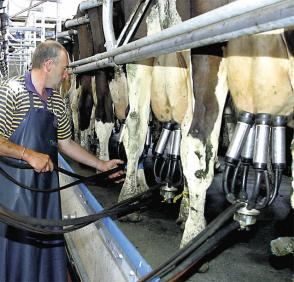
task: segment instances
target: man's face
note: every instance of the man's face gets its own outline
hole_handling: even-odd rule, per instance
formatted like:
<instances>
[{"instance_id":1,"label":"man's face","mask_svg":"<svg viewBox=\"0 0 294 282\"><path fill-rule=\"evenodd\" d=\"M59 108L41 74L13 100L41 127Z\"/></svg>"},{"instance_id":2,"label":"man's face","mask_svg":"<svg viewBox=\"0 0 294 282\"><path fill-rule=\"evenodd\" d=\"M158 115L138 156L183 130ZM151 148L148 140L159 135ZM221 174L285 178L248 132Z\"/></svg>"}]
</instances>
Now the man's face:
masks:
<instances>
[{"instance_id":1,"label":"man's face","mask_svg":"<svg viewBox=\"0 0 294 282\"><path fill-rule=\"evenodd\" d=\"M54 89L59 90L60 87L63 80L67 78L68 78L68 73L66 69L66 68L68 64L68 56L66 52L64 51L62 51L57 62L53 62L53 66L50 72L48 79L47 87L53 88Z\"/></svg>"}]
</instances>

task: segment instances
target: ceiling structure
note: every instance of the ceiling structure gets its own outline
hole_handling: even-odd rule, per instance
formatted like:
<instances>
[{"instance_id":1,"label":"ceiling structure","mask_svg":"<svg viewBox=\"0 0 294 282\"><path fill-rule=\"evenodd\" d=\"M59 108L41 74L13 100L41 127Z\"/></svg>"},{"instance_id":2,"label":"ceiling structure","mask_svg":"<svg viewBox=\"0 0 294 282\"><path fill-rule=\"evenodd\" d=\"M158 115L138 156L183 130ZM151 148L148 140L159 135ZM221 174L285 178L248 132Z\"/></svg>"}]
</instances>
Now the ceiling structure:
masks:
<instances>
[{"instance_id":1,"label":"ceiling structure","mask_svg":"<svg viewBox=\"0 0 294 282\"><path fill-rule=\"evenodd\" d=\"M61 32L61 25L65 20L70 19L75 15L79 4L82 0L4 0L0 0L0 13L3 17L3 20L1 17L2 34L4 34L0 40L0 72L6 74L3 76L9 76L21 74L30 67L31 56L37 44L49 38L55 38L56 32ZM4 58L7 62L7 70L1 71L1 62ZM4 18L7 17L6 23L4 24Z\"/></svg>"}]
</instances>

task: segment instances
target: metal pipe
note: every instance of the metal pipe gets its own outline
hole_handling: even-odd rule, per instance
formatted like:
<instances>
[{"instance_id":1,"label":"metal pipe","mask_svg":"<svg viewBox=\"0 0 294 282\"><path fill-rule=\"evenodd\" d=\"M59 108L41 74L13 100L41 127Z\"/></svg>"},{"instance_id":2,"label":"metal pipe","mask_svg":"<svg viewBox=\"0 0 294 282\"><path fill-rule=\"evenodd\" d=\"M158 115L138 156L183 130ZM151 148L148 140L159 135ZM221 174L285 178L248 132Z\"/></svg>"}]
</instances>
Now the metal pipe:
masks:
<instances>
[{"instance_id":1,"label":"metal pipe","mask_svg":"<svg viewBox=\"0 0 294 282\"><path fill-rule=\"evenodd\" d=\"M71 67L89 63L102 59L109 57L115 56L132 50L138 50L138 49L153 43L157 42L183 34L189 34L193 31L195 32L196 30L210 25L216 23L221 26L222 30L224 25L224 20L239 16L245 13L255 11L259 12L263 8L276 3L289 2L284 0L258 0L250 2L243 0L239 0L223 6L214 10L193 18L157 33L143 38L135 41L126 45L115 49L110 52L101 53L94 56L73 62L70 65ZM208 34L209 35L210 30L209 29Z\"/></svg>"},{"instance_id":2,"label":"metal pipe","mask_svg":"<svg viewBox=\"0 0 294 282\"><path fill-rule=\"evenodd\" d=\"M13 59L18 58L16 59L26 57L30 55L28 54L20 54L18 55L12 55L14 56L10 55L9 54L8 58L12 58Z\"/></svg>"},{"instance_id":3,"label":"metal pipe","mask_svg":"<svg viewBox=\"0 0 294 282\"><path fill-rule=\"evenodd\" d=\"M103 3L102 16L103 28L105 40L105 46L107 51L109 51L113 49L116 44L116 41L113 26L113 0L105 0Z\"/></svg>"},{"instance_id":4,"label":"metal pipe","mask_svg":"<svg viewBox=\"0 0 294 282\"><path fill-rule=\"evenodd\" d=\"M96 62L90 64L86 64L78 67L72 70L69 69L68 72L69 74L74 73L81 73L90 71L96 69L108 67L115 67L116 65L115 63L107 58L106 59L100 60Z\"/></svg>"},{"instance_id":5,"label":"metal pipe","mask_svg":"<svg viewBox=\"0 0 294 282\"><path fill-rule=\"evenodd\" d=\"M56 33L56 38L68 37L68 36L72 35L76 35L78 33L77 30L76 30L70 29L72 30L68 30L61 32Z\"/></svg>"},{"instance_id":6,"label":"metal pipe","mask_svg":"<svg viewBox=\"0 0 294 282\"><path fill-rule=\"evenodd\" d=\"M121 43L126 34L126 33L134 18L137 12L137 11L141 5L141 4L143 0L141 0L137 2L135 7L134 9L128 18L127 22L126 22L124 27L120 34L118 39L117 42L117 46L121 45ZM150 0L146 0L148 1Z\"/></svg>"},{"instance_id":7,"label":"metal pipe","mask_svg":"<svg viewBox=\"0 0 294 282\"><path fill-rule=\"evenodd\" d=\"M103 4L103 0L92 0L88 1L84 1L79 4L79 9L82 13L83 12L92 8L100 6ZM115 2L119 1L121 0L112 0Z\"/></svg>"},{"instance_id":8,"label":"metal pipe","mask_svg":"<svg viewBox=\"0 0 294 282\"><path fill-rule=\"evenodd\" d=\"M103 4L103 0L93 0L89 1L84 1L79 4L79 9L82 13L83 12L89 9L100 6Z\"/></svg>"},{"instance_id":9,"label":"metal pipe","mask_svg":"<svg viewBox=\"0 0 294 282\"><path fill-rule=\"evenodd\" d=\"M90 22L90 21L87 15L74 19L65 21L65 28L68 28L76 26L85 24Z\"/></svg>"},{"instance_id":10,"label":"metal pipe","mask_svg":"<svg viewBox=\"0 0 294 282\"><path fill-rule=\"evenodd\" d=\"M139 25L147 10L152 0L146 0L143 5L143 6L140 10L136 18L135 19L134 23L133 23L131 28L128 33L123 43L123 45L126 45L129 41L135 31Z\"/></svg>"},{"instance_id":11,"label":"metal pipe","mask_svg":"<svg viewBox=\"0 0 294 282\"><path fill-rule=\"evenodd\" d=\"M10 60L12 59L8 59L7 61L8 63L11 62L26 62L26 60L16 59Z\"/></svg>"},{"instance_id":12,"label":"metal pipe","mask_svg":"<svg viewBox=\"0 0 294 282\"><path fill-rule=\"evenodd\" d=\"M27 31L36 32L40 30L42 28L38 27L10 27L8 28L9 32Z\"/></svg>"},{"instance_id":13,"label":"metal pipe","mask_svg":"<svg viewBox=\"0 0 294 282\"><path fill-rule=\"evenodd\" d=\"M41 0L41 1L33 5L18 12L12 16L11 17L12 19L17 16L36 7L48 1L51 1L49 0Z\"/></svg>"},{"instance_id":14,"label":"metal pipe","mask_svg":"<svg viewBox=\"0 0 294 282\"><path fill-rule=\"evenodd\" d=\"M28 47L34 47L34 45L32 44L23 44L15 43L11 43L8 45L13 46Z\"/></svg>"},{"instance_id":15,"label":"metal pipe","mask_svg":"<svg viewBox=\"0 0 294 282\"><path fill-rule=\"evenodd\" d=\"M114 59L115 64L122 64L136 61L155 56L198 47L226 41L240 36L258 33L284 27L292 26L294 22L294 4L292 0L279 5L273 9L273 7L269 7L262 9L262 11L248 13L239 17L226 20L223 22L214 24L195 31L184 34L159 42L154 43L144 47L118 55Z\"/></svg>"}]
</instances>

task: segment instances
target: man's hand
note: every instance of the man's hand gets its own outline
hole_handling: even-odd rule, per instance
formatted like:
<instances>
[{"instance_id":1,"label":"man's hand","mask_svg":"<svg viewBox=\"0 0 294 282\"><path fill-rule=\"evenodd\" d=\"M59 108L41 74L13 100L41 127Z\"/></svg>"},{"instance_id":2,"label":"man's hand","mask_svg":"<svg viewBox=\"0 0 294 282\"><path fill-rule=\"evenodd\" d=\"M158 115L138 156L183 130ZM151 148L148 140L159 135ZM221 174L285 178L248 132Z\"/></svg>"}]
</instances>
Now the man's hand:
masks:
<instances>
[{"instance_id":1,"label":"man's hand","mask_svg":"<svg viewBox=\"0 0 294 282\"><path fill-rule=\"evenodd\" d=\"M117 167L118 164L122 164L125 163L121 160L117 159L111 159L113 160L106 161L100 160L100 163L98 169L103 172L114 168ZM122 169L121 171L119 171L110 175L109 176L110 179L113 178L123 175L125 173ZM118 181L115 182L118 183L124 181L124 179L121 179Z\"/></svg>"},{"instance_id":2,"label":"man's hand","mask_svg":"<svg viewBox=\"0 0 294 282\"><path fill-rule=\"evenodd\" d=\"M49 155L41 153L28 149L26 149L23 155L23 160L25 160L28 164L32 166L35 171L39 173L42 172L44 172L53 171L54 167L53 163L49 156Z\"/></svg>"}]
</instances>

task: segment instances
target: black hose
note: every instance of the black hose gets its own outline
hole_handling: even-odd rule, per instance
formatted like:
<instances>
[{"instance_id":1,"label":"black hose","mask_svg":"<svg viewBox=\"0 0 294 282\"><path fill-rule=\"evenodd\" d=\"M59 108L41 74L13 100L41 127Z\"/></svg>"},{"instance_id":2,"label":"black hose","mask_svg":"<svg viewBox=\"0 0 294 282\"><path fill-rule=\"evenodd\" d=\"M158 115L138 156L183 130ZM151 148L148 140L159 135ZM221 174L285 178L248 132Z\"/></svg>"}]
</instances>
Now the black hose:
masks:
<instances>
[{"instance_id":1,"label":"black hose","mask_svg":"<svg viewBox=\"0 0 294 282\"><path fill-rule=\"evenodd\" d=\"M232 165L227 163L225 169L223 176L222 182L223 186L223 190L225 194L227 200L232 204L236 201L234 194L232 194L228 186L228 180L231 168L234 166Z\"/></svg>"},{"instance_id":2,"label":"black hose","mask_svg":"<svg viewBox=\"0 0 294 282\"><path fill-rule=\"evenodd\" d=\"M36 233L47 235L52 235L63 234L81 228L102 218L108 216L115 216L119 217L133 212L137 210L144 209L148 205L149 205L154 193L159 187L159 185L155 185L148 190L133 197L123 201L107 209L101 211L95 214L90 215L72 219L59 220L55 220L41 219L22 215L18 213L11 210L7 209L2 205L0 205L0 221L7 224L19 229L30 231ZM47 229L48 227L52 227L52 229Z\"/></svg>"},{"instance_id":3,"label":"black hose","mask_svg":"<svg viewBox=\"0 0 294 282\"><path fill-rule=\"evenodd\" d=\"M216 249L222 244L225 237L233 231L239 228L240 226L239 222L234 221L229 224L223 227L219 230L212 236L203 244L196 250L185 260L173 270L166 275L166 277L160 277L162 281L175 282L189 271L202 259Z\"/></svg>"},{"instance_id":4,"label":"black hose","mask_svg":"<svg viewBox=\"0 0 294 282\"><path fill-rule=\"evenodd\" d=\"M255 182L253 187L253 191L248 200L248 202L247 209L250 210L255 208L256 204L256 200L258 196L260 191L261 180L262 172L264 172L260 170L256 170L256 177Z\"/></svg>"},{"instance_id":5,"label":"black hose","mask_svg":"<svg viewBox=\"0 0 294 282\"><path fill-rule=\"evenodd\" d=\"M233 216L235 212L245 205L245 203L236 202L228 208L216 218L208 224L206 228L202 231L185 246L181 249L176 252L173 256L154 270L140 279L139 282L149 281L154 278L164 276L178 265L184 260L202 244L210 237L229 219Z\"/></svg>"},{"instance_id":6,"label":"black hose","mask_svg":"<svg viewBox=\"0 0 294 282\"><path fill-rule=\"evenodd\" d=\"M271 205L275 199L278 193L279 189L282 179L282 170L276 169L275 171L274 188L273 192L270 198L268 205Z\"/></svg>"},{"instance_id":7,"label":"black hose","mask_svg":"<svg viewBox=\"0 0 294 282\"><path fill-rule=\"evenodd\" d=\"M164 184L164 181L163 183L160 177L161 176L157 174L157 170L158 162L161 156L156 156L155 159L153 167L153 172L156 183L160 184Z\"/></svg>"},{"instance_id":8,"label":"black hose","mask_svg":"<svg viewBox=\"0 0 294 282\"><path fill-rule=\"evenodd\" d=\"M182 168L181 159L179 158L176 163L177 165L178 163L179 173L179 177L178 181L173 183L174 186L178 186L183 184L183 172Z\"/></svg>"},{"instance_id":9,"label":"black hose","mask_svg":"<svg viewBox=\"0 0 294 282\"><path fill-rule=\"evenodd\" d=\"M166 157L168 158L163 158L163 162L160 168L159 177L161 181L161 183L168 183L168 178L170 174L171 166L171 156ZM165 176L164 174L164 170L166 170L165 172ZM167 165L167 169L166 167Z\"/></svg>"},{"instance_id":10,"label":"black hose","mask_svg":"<svg viewBox=\"0 0 294 282\"><path fill-rule=\"evenodd\" d=\"M106 186L106 184L110 182L113 183L125 177L125 174L119 176L114 178L108 178L108 176L124 169L124 165L119 165L115 168L99 174L95 174L87 177L76 174L56 166L55 166L54 170L72 177L78 178L79 179L63 186L59 187L50 188L50 189L44 187L40 188L28 186L21 183L7 173L4 169L0 167L0 173L6 178L18 186L24 189L36 192L46 193L50 193L60 191L79 184L84 183L89 185L93 184L102 186ZM11 166L23 169L32 169L32 167L27 164L22 163L8 162ZM7 161L4 162L7 163Z\"/></svg>"},{"instance_id":11,"label":"black hose","mask_svg":"<svg viewBox=\"0 0 294 282\"><path fill-rule=\"evenodd\" d=\"M247 192L247 183L249 171L249 165L243 163L243 169L242 180L241 189L239 195L240 193L240 199L246 201L248 197Z\"/></svg>"},{"instance_id":12,"label":"black hose","mask_svg":"<svg viewBox=\"0 0 294 282\"><path fill-rule=\"evenodd\" d=\"M235 168L232 179L231 186L231 192L235 197L236 186L237 178L241 165L241 160L239 160L237 166Z\"/></svg>"},{"instance_id":13,"label":"black hose","mask_svg":"<svg viewBox=\"0 0 294 282\"><path fill-rule=\"evenodd\" d=\"M261 199L256 205L256 209L260 209L265 208L269 203L271 194L271 184L269 179L269 175L267 171L265 169L264 173L264 177L266 186L266 196Z\"/></svg>"}]
</instances>

